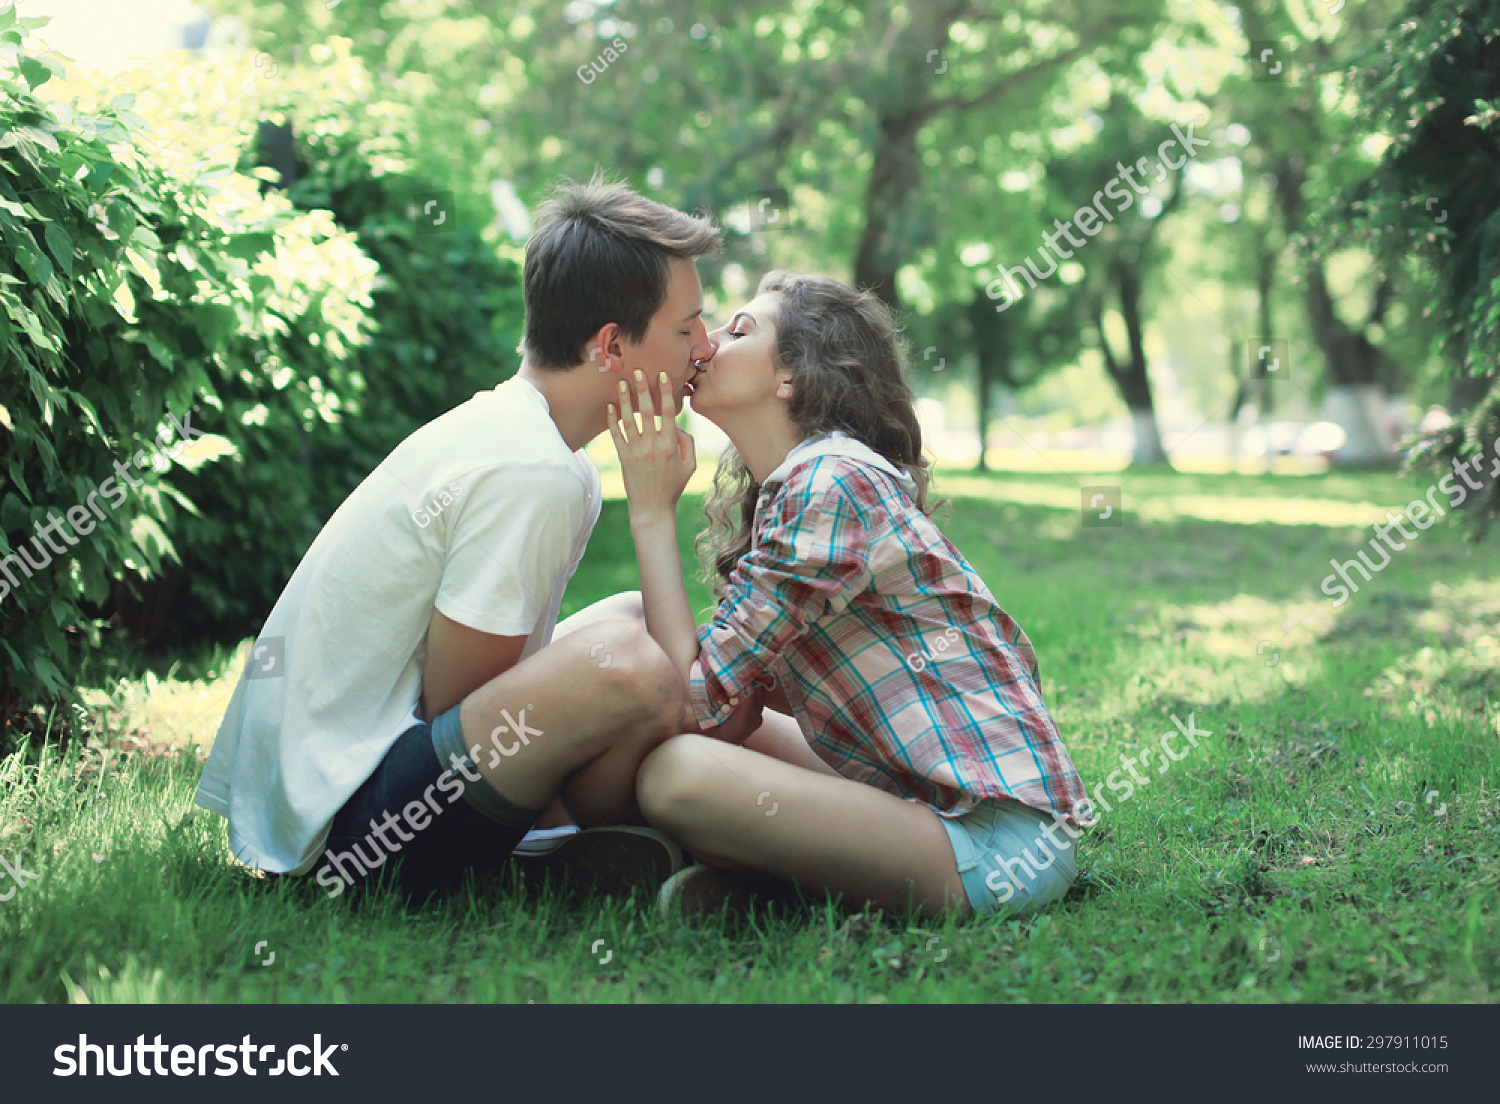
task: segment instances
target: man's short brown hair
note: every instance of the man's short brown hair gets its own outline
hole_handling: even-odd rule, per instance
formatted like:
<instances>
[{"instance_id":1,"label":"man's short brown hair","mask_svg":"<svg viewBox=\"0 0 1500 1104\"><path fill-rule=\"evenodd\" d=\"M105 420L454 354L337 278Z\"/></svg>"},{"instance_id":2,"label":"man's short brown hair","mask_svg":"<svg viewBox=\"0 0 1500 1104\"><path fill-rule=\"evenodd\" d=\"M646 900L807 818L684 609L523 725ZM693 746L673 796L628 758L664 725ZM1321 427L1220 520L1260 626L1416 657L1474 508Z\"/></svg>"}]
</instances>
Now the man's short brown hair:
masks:
<instances>
[{"instance_id":1,"label":"man's short brown hair","mask_svg":"<svg viewBox=\"0 0 1500 1104\"><path fill-rule=\"evenodd\" d=\"M584 345L605 323L616 322L629 340L642 341L652 318L666 301L670 271L668 257L691 259L720 252L720 233L711 220L680 211L641 196L622 183L610 183L597 173L586 185L564 180L540 209L540 223L527 245L523 280L525 315L523 338L526 355L539 367L568 368L578 363Z\"/></svg>"}]
</instances>

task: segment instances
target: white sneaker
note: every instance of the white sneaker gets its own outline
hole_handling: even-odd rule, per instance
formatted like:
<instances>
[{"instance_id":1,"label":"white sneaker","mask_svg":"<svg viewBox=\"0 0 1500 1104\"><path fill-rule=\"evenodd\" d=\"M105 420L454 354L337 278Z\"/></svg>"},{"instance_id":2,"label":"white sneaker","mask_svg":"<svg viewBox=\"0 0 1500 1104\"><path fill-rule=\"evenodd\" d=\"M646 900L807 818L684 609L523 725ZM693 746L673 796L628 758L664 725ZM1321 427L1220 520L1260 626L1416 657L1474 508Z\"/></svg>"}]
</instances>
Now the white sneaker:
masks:
<instances>
[{"instance_id":1,"label":"white sneaker","mask_svg":"<svg viewBox=\"0 0 1500 1104\"><path fill-rule=\"evenodd\" d=\"M528 832L512 853L522 857L544 855L558 848L565 840L581 831L577 825L566 825L547 829L534 829Z\"/></svg>"},{"instance_id":2,"label":"white sneaker","mask_svg":"<svg viewBox=\"0 0 1500 1104\"><path fill-rule=\"evenodd\" d=\"M528 876L543 877L554 873L573 889L614 896L625 896L637 888L656 893L665 881L682 868L683 856L679 846L660 832L649 828L633 826L611 826L580 831L557 829L548 831L565 833L559 838L538 842L539 850L514 853L519 866Z\"/></svg>"}]
</instances>

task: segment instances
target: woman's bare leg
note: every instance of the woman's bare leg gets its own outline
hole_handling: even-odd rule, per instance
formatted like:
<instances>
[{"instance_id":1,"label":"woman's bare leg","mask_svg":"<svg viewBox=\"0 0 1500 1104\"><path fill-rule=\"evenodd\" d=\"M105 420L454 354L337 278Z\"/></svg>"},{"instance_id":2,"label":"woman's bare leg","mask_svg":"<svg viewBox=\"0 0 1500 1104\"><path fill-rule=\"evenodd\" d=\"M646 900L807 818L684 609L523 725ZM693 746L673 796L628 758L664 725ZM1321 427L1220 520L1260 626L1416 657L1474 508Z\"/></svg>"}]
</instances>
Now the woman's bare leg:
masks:
<instances>
[{"instance_id":1,"label":"woman's bare leg","mask_svg":"<svg viewBox=\"0 0 1500 1104\"><path fill-rule=\"evenodd\" d=\"M753 869L798 882L806 888L831 890L855 905L868 901L886 909L901 910L913 903L927 912L970 911L947 835L937 815L925 805L908 802L870 786L804 768L761 753L702 736L684 735L669 739L644 759L637 780L637 800L648 821L698 855L722 857L723 865Z\"/></svg>"}]
</instances>

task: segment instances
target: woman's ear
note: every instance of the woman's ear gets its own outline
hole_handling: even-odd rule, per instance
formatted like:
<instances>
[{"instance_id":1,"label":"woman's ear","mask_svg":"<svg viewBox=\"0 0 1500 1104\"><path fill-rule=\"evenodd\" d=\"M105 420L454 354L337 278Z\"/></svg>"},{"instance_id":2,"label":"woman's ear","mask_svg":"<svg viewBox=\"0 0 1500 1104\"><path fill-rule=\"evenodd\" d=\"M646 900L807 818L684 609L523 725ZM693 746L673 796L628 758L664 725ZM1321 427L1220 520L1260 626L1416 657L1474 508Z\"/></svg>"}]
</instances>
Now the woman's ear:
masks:
<instances>
[{"instance_id":1,"label":"woman's ear","mask_svg":"<svg viewBox=\"0 0 1500 1104\"><path fill-rule=\"evenodd\" d=\"M792 394L792 385L790 380L783 380L777 386L775 394L778 399L787 400L791 398Z\"/></svg>"}]
</instances>

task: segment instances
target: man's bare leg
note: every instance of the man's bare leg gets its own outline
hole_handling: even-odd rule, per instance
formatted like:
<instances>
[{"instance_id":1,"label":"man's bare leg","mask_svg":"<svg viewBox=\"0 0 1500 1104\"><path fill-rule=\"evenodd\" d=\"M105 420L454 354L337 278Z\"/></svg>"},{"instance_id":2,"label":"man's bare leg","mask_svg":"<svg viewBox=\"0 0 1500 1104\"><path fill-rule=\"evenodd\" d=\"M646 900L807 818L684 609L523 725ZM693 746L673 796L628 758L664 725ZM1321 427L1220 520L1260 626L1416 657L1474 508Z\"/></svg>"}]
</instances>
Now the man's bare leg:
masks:
<instances>
[{"instance_id":1,"label":"man's bare leg","mask_svg":"<svg viewBox=\"0 0 1500 1104\"><path fill-rule=\"evenodd\" d=\"M553 645L572 635L582 635L588 654L602 671L612 667L618 653L610 642L616 638L620 620L645 626L640 591L624 591L596 602L560 622L554 631ZM617 793L622 789L633 791L634 777L642 758L631 744L621 744L574 773L563 789L570 803L576 799L585 806L598 803L598 793ZM816 772L837 776L808 746L794 718L767 709L758 730L743 743L745 747ZM574 823L559 795L537 822L538 829ZM632 800L630 812L619 823L645 824Z\"/></svg>"},{"instance_id":2,"label":"man's bare leg","mask_svg":"<svg viewBox=\"0 0 1500 1104\"><path fill-rule=\"evenodd\" d=\"M554 642L571 633L585 630L603 621L628 620L644 623L640 591L625 591L595 602L558 623L553 634ZM575 823L560 792L537 821L536 829L548 829ZM605 668L612 663L612 654L601 647L595 660ZM590 652L595 652L594 643L603 644L602 640L590 641Z\"/></svg>"},{"instance_id":3,"label":"man's bare leg","mask_svg":"<svg viewBox=\"0 0 1500 1104\"><path fill-rule=\"evenodd\" d=\"M573 776L608 754L617 767L590 784L568 787L571 807L585 823L597 825L638 821L633 778L642 758L676 731L685 696L678 675L667 657L637 621L594 621L589 634L572 631L467 696L459 709L464 741L479 773L496 793L521 809L546 808ZM604 667L597 660L604 649L613 655Z\"/></svg>"}]
</instances>

